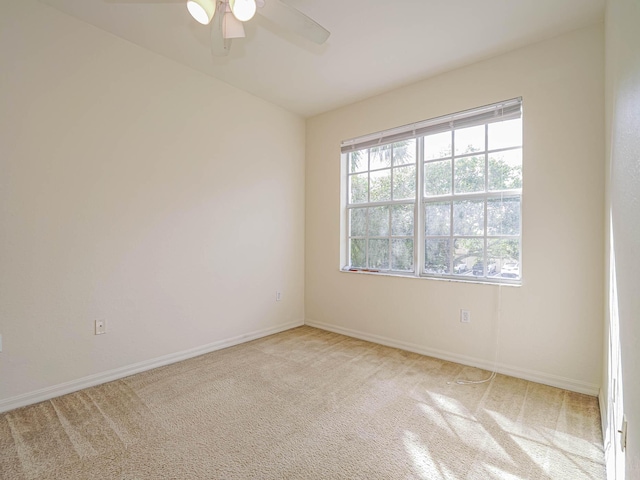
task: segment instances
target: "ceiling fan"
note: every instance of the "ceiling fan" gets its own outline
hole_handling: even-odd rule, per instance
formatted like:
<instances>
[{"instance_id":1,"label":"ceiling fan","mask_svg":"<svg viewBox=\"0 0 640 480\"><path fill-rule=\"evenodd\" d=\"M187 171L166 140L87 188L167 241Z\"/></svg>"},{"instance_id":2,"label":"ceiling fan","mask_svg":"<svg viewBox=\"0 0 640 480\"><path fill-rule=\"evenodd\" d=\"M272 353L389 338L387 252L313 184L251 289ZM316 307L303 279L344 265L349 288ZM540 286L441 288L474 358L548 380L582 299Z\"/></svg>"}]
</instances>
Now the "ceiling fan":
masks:
<instances>
[{"instance_id":1,"label":"ceiling fan","mask_svg":"<svg viewBox=\"0 0 640 480\"><path fill-rule=\"evenodd\" d=\"M245 35L243 23L250 20L258 13L283 28L299 35L317 44L321 45L329 38L330 32L313 20L295 8L281 0L187 0L186 5L189 12L194 19L202 24L211 26L211 48L213 56L225 56L229 54L231 43L234 38L243 38ZM126 3L182 3L186 0L125 0ZM119 3L124 0L107 0Z\"/></svg>"}]
</instances>

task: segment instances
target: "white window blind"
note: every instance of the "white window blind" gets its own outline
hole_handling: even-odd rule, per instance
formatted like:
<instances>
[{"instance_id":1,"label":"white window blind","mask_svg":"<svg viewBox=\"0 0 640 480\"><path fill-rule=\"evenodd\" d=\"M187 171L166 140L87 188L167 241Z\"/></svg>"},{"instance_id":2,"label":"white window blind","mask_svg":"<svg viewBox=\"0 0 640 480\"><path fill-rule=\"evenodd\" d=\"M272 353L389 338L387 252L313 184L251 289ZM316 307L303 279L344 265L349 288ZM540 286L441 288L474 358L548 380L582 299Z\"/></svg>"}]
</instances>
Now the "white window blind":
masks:
<instances>
[{"instance_id":1,"label":"white window blind","mask_svg":"<svg viewBox=\"0 0 640 480\"><path fill-rule=\"evenodd\" d=\"M341 152L344 153L391 143L458 128L466 127L521 118L522 97L501 102L423 121L343 141L341 145Z\"/></svg>"}]
</instances>

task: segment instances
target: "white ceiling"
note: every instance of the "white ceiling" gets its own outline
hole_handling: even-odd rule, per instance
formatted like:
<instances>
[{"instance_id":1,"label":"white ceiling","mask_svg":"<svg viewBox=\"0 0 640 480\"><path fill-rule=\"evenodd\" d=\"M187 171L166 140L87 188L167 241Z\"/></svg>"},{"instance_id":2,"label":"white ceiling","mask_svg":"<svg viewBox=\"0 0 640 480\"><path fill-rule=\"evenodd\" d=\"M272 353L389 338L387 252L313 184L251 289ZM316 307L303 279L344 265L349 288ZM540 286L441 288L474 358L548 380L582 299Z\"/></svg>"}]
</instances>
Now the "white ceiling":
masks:
<instances>
[{"instance_id":1,"label":"white ceiling","mask_svg":"<svg viewBox=\"0 0 640 480\"><path fill-rule=\"evenodd\" d=\"M298 114L310 116L414 82L424 78L575 29L602 21L605 0L286 0L332 32L325 45L319 46L282 30L259 15L245 24L246 38L233 41L229 57L212 57L210 51L209 27L197 23L189 16L185 4L159 0L41 0L42 2L143 47L226 82Z\"/></svg>"}]
</instances>

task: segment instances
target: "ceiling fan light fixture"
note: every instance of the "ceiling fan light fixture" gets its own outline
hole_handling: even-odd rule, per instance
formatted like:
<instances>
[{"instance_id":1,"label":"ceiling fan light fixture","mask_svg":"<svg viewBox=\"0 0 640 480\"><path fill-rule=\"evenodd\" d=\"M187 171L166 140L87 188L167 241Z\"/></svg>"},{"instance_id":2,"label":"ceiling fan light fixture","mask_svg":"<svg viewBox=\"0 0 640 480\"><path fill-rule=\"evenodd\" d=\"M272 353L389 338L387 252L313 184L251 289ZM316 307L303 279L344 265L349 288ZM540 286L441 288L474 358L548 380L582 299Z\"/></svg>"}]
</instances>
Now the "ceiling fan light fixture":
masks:
<instances>
[{"instance_id":1,"label":"ceiling fan light fixture","mask_svg":"<svg viewBox=\"0 0 640 480\"><path fill-rule=\"evenodd\" d=\"M187 3L187 8L192 17L197 21L202 24L206 25L210 23L213 17L215 10L215 0L189 0Z\"/></svg>"},{"instance_id":2,"label":"ceiling fan light fixture","mask_svg":"<svg viewBox=\"0 0 640 480\"><path fill-rule=\"evenodd\" d=\"M233 14L236 18L242 22L245 22L251 19L255 14L257 9L256 0L229 0L229 4Z\"/></svg>"}]
</instances>

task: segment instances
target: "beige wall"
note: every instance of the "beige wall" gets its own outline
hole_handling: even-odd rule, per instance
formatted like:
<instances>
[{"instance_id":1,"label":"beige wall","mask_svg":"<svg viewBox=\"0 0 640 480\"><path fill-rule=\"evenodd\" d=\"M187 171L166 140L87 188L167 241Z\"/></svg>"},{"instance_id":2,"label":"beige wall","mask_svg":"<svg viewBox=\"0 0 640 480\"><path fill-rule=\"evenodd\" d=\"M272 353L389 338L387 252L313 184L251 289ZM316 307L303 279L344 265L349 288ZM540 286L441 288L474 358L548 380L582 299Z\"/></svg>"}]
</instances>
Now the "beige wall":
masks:
<instances>
[{"instance_id":1,"label":"beige wall","mask_svg":"<svg viewBox=\"0 0 640 480\"><path fill-rule=\"evenodd\" d=\"M604 129L603 26L597 25L432 78L307 120L306 217L306 319L308 323L471 364L490 366L494 356L496 333L499 329L499 362L505 372L595 394L601 382L603 287L603 195ZM497 325L499 291L497 286L340 272L340 140L507 99L522 96L524 104L523 286L501 288L502 317ZM470 309L473 322L466 324L459 323L459 309Z\"/></svg>"},{"instance_id":2,"label":"beige wall","mask_svg":"<svg viewBox=\"0 0 640 480\"><path fill-rule=\"evenodd\" d=\"M640 281L640 258L638 250L640 243L640 32L640 3L636 0L609 0L607 4L606 23L607 162L608 186L606 209L608 216L607 236L611 232L611 241L607 246L607 298L605 361L602 399L606 418L604 429L609 478L623 480L625 469L627 480L636 479L640 470ZM626 455L622 455L616 443L611 444L610 440L619 439L617 430L621 428L622 414L628 418L628 441ZM619 391L614 404L611 391L614 377L622 387L622 396ZM620 362L622 378L618 377L617 366ZM617 455L619 464L618 471L614 474Z\"/></svg>"},{"instance_id":3,"label":"beige wall","mask_svg":"<svg viewBox=\"0 0 640 480\"><path fill-rule=\"evenodd\" d=\"M216 342L290 326L304 320L304 120L266 102L119 39L32 0L0 3L0 332L4 343L0 359L0 401L104 372ZM93 336L93 319L107 319L109 332L102 336ZM275 303L276 288L284 291L283 301Z\"/></svg>"}]
</instances>

